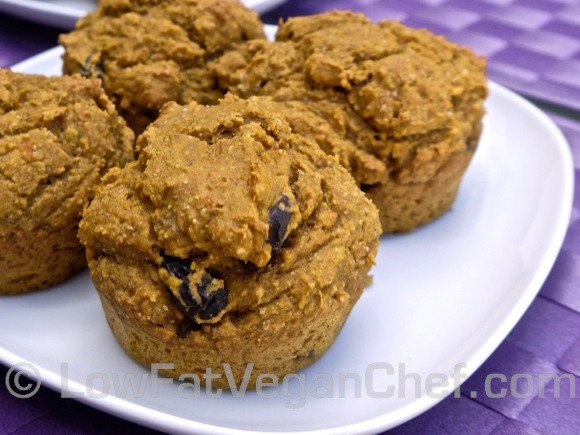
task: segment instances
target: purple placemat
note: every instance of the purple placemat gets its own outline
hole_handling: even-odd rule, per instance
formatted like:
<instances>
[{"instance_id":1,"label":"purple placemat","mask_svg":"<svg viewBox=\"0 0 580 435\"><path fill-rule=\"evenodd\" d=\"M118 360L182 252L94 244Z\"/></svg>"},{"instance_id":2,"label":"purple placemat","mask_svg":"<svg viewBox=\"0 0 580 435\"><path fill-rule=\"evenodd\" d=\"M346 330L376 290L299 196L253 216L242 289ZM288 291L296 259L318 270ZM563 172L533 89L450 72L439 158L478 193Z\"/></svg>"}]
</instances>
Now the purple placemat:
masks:
<instances>
[{"instance_id":1,"label":"purple placemat","mask_svg":"<svg viewBox=\"0 0 580 435\"><path fill-rule=\"evenodd\" d=\"M561 251L552 270L537 297L522 319L499 347L473 376L462 385L460 398L450 397L419 417L389 432L393 434L439 433L456 434L578 434L580 429L580 122L553 113L547 112L563 131L570 144L574 159L575 171L575 195L570 225Z\"/></svg>"},{"instance_id":2,"label":"purple placemat","mask_svg":"<svg viewBox=\"0 0 580 435\"><path fill-rule=\"evenodd\" d=\"M274 24L281 17L310 14L332 9L347 9L363 12L373 20L388 19L397 19L412 27L427 28L458 43L472 47L475 52L488 58L488 74L491 79L528 96L580 110L580 0L321 0L317 1L293 0L266 15L266 20Z\"/></svg>"},{"instance_id":3,"label":"purple placemat","mask_svg":"<svg viewBox=\"0 0 580 435\"><path fill-rule=\"evenodd\" d=\"M57 45L57 41L59 30L49 27L29 23L25 21L6 15L0 14L0 67L7 67L24 60L33 55L53 47Z\"/></svg>"},{"instance_id":4,"label":"purple placemat","mask_svg":"<svg viewBox=\"0 0 580 435\"><path fill-rule=\"evenodd\" d=\"M578 434L580 425L580 262L580 122L554 113L550 113L569 140L574 157L577 186L569 232L552 271L538 296L521 321L497 350L462 387L459 398L451 396L427 412L389 432L395 434ZM267 22L276 22L279 17L310 14L333 8L360 10L374 19L397 18L410 25L429 28L488 56L490 78L527 95L571 108L580 109L580 58L578 47L580 36L580 0L320 0L316 1L292 0L264 17ZM151 434L155 432L102 413L68 399L61 399L59 394L43 388L33 398L22 400L14 398L0 385L0 434L24 435L41 433L88 434L125 432ZM58 31L0 15L0 66L7 66L55 45ZM493 396L509 385L497 378L487 386L494 394L486 394L486 379L499 374L516 381L519 394L508 394L503 398ZM7 368L0 365L0 380L5 380ZM545 376L539 382L540 376L555 374L560 384ZM579 120L579 113L568 112Z\"/></svg>"}]
</instances>

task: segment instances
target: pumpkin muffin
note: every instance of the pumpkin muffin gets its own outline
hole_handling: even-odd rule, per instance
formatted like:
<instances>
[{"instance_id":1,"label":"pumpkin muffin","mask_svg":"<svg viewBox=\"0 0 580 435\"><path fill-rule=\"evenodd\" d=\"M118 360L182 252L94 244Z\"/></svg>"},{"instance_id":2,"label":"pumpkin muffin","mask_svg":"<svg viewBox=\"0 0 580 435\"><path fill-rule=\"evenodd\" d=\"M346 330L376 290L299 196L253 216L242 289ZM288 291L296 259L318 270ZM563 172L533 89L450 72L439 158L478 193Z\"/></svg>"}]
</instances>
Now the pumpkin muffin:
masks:
<instances>
[{"instance_id":1,"label":"pumpkin muffin","mask_svg":"<svg viewBox=\"0 0 580 435\"><path fill-rule=\"evenodd\" d=\"M82 219L79 235L86 247L90 271L112 331L129 354L146 366L158 362L173 363L175 367L162 373L172 377L192 373L202 378L207 369L220 376L211 383L213 387L230 388L226 363L238 387L247 373L249 389L255 387L257 375L266 374L281 377L317 361L333 342L366 284L378 246L380 227L377 209L358 187L348 172L312 141L295 134L278 111L280 106L263 96L245 100L229 96L214 106L168 104L138 140L139 158L122 169L112 170Z\"/></svg>"},{"instance_id":2,"label":"pumpkin muffin","mask_svg":"<svg viewBox=\"0 0 580 435\"><path fill-rule=\"evenodd\" d=\"M15 73L9 70L0 69L0 204L0 294L16 294L49 287L65 280L86 266L85 252L76 235L82 211L94 194L94 188L106 171L114 166L121 166L133 159L133 135L102 90L98 81L79 77L48 77Z\"/></svg>"},{"instance_id":3,"label":"pumpkin muffin","mask_svg":"<svg viewBox=\"0 0 580 435\"><path fill-rule=\"evenodd\" d=\"M277 101L292 103L304 115L292 115L291 123L296 132L316 140L326 152L338 157L379 209L383 230L387 232L409 231L441 215L452 205L463 175L476 149L482 128L483 103L487 93L484 59L461 47L425 30L413 29L394 21L372 22L360 13L334 11L317 15L292 18L280 23L275 42L250 41L237 51L229 53L212 65L221 87L243 98L255 95L268 95Z\"/></svg>"},{"instance_id":4,"label":"pumpkin muffin","mask_svg":"<svg viewBox=\"0 0 580 435\"><path fill-rule=\"evenodd\" d=\"M60 36L59 41L65 50L63 57L63 73L68 74L79 73L85 76L102 79L104 89L128 124L137 133L142 132L146 125L156 118L161 107L168 101L187 103L194 101L204 104L214 104L224 95L207 65L245 41L264 37L263 26L257 14L236 0L102 0L95 11L78 21L74 31Z\"/></svg>"}]
</instances>

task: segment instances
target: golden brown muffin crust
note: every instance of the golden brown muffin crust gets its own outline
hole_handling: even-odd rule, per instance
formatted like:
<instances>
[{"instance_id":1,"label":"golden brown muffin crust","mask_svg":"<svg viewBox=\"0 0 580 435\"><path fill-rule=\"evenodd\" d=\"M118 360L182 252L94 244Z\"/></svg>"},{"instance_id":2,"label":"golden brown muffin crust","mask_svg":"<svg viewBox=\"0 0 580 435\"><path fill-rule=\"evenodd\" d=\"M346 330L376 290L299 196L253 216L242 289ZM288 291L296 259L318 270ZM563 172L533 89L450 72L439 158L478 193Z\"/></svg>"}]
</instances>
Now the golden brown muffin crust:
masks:
<instances>
[{"instance_id":1,"label":"golden brown muffin crust","mask_svg":"<svg viewBox=\"0 0 580 435\"><path fill-rule=\"evenodd\" d=\"M102 78L104 89L132 128L139 133L155 118L163 104L169 101L184 103L195 101L204 104L215 104L225 93L216 85L216 79L207 67L210 62L231 50L244 41L264 37L262 25L257 14L235 0L209 0L149 1L107 0L100 2L96 10L78 22L75 30L60 37L59 42L65 48L63 73L67 74L80 73L86 76Z\"/></svg>"},{"instance_id":2,"label":"golden brown muffin crust","mask_svg":"<svg viewBox=\"0 0 580 435\"><path fill-rule=\"evenodd\" d=\"M378 246L380 227L376 209L358 188L346 170L320 150L315 143L293 133L288 123L276 111L277 105L265 98L238 99L230 96L217 106L169 104L139 139L140 159L106 176L106 184L85 213L79 233L87 249L91 273L113 331L128 352L145 364L169 360L176 368L166 374L202 373L208 368L223 374L222 362L230 363L239 382L249 361L256 366L249 386L254 385L259 372L283 376L315 361L329 347L363 289ZM217 386L228 388L224 378Z\"/></svg>"},{"instance_id":3,"label":"golden brown muffin crust","mask_svg":"<svg viewBox=\"0 0 580 435\"><path fill-rule=\"evenodd\" d=\"M222 86L239 96L268 95L278 101L301 105L311 112L316 121L292 123L296 131L316 140L326 152L337 156L366 192L372 190L371 196L379 208L384 231L407 231L438 216L450 206L462 175L476 147L480 134L486 94L485 60L476 56L471 52L425 30L413 29L392 21L385 21L375 24L361 14L341 11L336 11L318 15L292 18L281 23L274 43L251 41L235 53L230 53L213 64ZM451 178L446 174L452 166L456 170ZM337 136L329 145L329 137ZM433 201L432 195L442 196Z\"/></svg>"},{"instance_id":4,"label":"golden brown muffin crust","mask_svg":"<svg viewBox=\"0 0 580 435\"><path fill-rule=\"evenodd\" d=\"M0 293L18 293L51 286L64 280L86 265L84 251L76 236L77 227L83 209L93 196L95 186L110 167L123 164L133 158L133 135L102 90L98 81L74 77L51 77L19 74L0 69L0 201L2 205L0 212Z\"/></svg>"}]
</instances>

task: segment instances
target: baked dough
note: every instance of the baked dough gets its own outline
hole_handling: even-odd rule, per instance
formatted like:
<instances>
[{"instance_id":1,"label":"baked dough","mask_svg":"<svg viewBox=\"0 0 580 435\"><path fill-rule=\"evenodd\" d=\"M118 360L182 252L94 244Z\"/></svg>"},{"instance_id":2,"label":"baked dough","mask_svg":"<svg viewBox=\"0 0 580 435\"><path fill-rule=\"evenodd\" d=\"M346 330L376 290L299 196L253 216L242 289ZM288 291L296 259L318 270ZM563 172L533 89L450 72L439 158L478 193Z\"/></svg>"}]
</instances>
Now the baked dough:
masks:
<instances>
[{"instance_id":1,"label":"baked dough","mask_svg":"<svg viewBox=\"0 0 580 435\"><path fill-rule=\"evenodd\" d=\"M87 249L90 272L113 332L127 352L146 366L155 363L174 363L174 369L161 372L173 377L192 372L201 378L208 368L221 376L211 386L230 388L223 364L228 363L238 386L250 362L254 365L248 386L253 388L259 373L282 377L316 361L330 347L366 284L377 251L380 226L377 211L345 169L319 149L315 143L294 133L279 112L280 105L263 96L244 100L230 96L214 106L168 104L138 140L139 160L108 174L103 187L84 214L79 234Z\"/></svg>"},{"instance_id":2,"label":"baked dough","mask_svg":"<svg viewBox=\"0 0 580 435\"><path fill-rule=\"evenodd\" d=\"M245 7L241 2L232 0L149 0L145 2L136 0L101 0L96 10L77 22L75 30L60 37L58 42L65 48L63 72L67 74L80 73L88 77L102 78L104 89L133 130L138 134L156 117L161 107L168 101L187 103L194 101L204 104L215 104L224 94L208 66L212 62L244 41L264 37L262 25L257 13Z\"/></svg>"},{"instance_id":3,"label":"baked dough","mask_svg":"<svg viewBox=\"0 0 580 435\"><path fill-rule=\"evenodd\" d=\"M274 43L263 41L250 41L237 51L228 53L212 65L222 87L243 98L255 95L266 95L309 111L310 115L293 115L292 126L296 132L313 139L328 153L337 157L379 208L383 230L387 232L409 231L440 216L452 205L462 177L476 149L482 128L483 103L487 94L484 59L471 52L427 31L410 28L394 21L372 22L362 14L343 11L335 11L316 15L292 18L281 23Z\"/></svg>"},{"instance_id":4,"label":"baked dough","mask_svg":"<svg viewBox=\"0 0 580 435\"><path fill-rule=\"evenodd\" d=\"M79 77L48 77L16 73L0 68L0 294L24 293L58 284L86 266L85 252L76 235L82 211L94 194L95 185L109 168L123 165L134 158L133 144L134 136L103 91L98 81Z\"/></svg>"}]
</instances>

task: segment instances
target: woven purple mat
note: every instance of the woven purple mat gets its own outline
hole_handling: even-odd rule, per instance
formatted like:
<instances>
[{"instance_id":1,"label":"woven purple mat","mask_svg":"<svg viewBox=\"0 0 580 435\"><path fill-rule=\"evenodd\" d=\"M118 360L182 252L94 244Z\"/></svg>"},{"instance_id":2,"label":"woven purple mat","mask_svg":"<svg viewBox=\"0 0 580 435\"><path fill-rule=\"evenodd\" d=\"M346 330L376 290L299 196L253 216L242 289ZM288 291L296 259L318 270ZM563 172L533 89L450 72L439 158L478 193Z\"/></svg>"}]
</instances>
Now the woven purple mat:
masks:
<instances>
[{"instance_id":1,"label":"woven purple mat","mask_svg":"<svg viewBox=\"0 0 580 435\"><path fill-rule=\"evenodd\" d=\"M568 233L554 267L540 293L522 319L498 349L462 387L460 398L451 396L427 412L389 432L393 434L580 434L580 279L580 113L568 110L566 116L547 110L549 114L563 131L570 144L575 163L576 189L573 211ZM580 110L580 0L292 0L263 17L266 22L275 23L281 17L310 14L334 8L362 11L374 20L383 18L398 19L413 27L426 27L459 43L470 46L477 52L488 57L490 78L525 95L571 109ZM99 412L73 401L60 399L58 394L44 388L33 398L22 400L12 397L5 388L0 388L0 432L18 435L43 433L90 434L127 432L149 434L154 432ZM0 15L0 65L6 66L56 44L56 31L39 26L29 26ZM486 379L495 374L501 374L512 380L516 374L527 374L536 380L531 386L531 394L524 394L530 386L525 378L518 379L518 389L523 396L490 397L486 392ZM560 376L560 384L549 378L539 382L540 375L550 373ZM7 369L0 365L0 380L5 378ZM494 392L506 386L500 382Z\"/></svg>"},{"instance_id":2,"label":"woven purple mat","mask_svg":"<svg viewBox=\"0 0 580 435\"><path fill-rule=\"evenodd\" d=\"M472 47L475 52L488 58L489 64L488 74L491 79L528 96L580 110L580 0L321 0L315 1L294 0L266 15L268 22L275 23L280 18L299 14L310 14L332 9L347 9L363 12L373 20L388 19L397 19L412 27L427 28L455 42Z\"/></svg>"}]
</instances>

